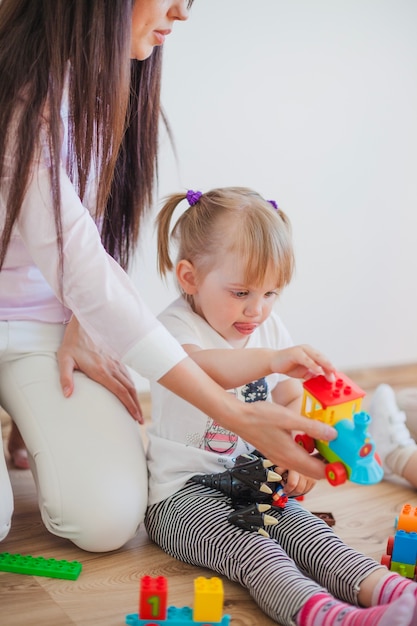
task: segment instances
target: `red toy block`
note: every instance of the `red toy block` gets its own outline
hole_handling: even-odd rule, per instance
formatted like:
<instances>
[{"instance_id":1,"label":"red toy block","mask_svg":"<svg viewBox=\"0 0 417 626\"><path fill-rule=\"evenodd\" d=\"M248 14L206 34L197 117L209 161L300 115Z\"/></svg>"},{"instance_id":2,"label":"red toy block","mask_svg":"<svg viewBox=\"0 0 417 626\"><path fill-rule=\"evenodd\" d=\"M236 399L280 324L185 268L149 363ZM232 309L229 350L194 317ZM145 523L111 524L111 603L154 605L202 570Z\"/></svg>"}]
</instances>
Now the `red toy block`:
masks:
<instances>
[{"instance_id":1,"label":"red toy block","mask_svg":"<svg viewBox=\"0 0 417 626\"><path fill-rule=\"evenodd\" d=\"M160 576L154 578L150 576L145 576L141 578L140 584L139 605L139 619L166 620L167 610L168 585L166 577Z\"/></svg>"},{"instance_id":2,"label":"red toy block","mask_svg":"<svg viewBox=\"0 0 417 626\"><path fill-rule=\"evenodd\" d=\"M303 387L320 402L324 409L357 399L362 398L367 394L355 383L351 379L341 372L337 372L335 382L328 381L323 375L317 376L308 380L303 383Z\"/></svg>"}]
</instances>

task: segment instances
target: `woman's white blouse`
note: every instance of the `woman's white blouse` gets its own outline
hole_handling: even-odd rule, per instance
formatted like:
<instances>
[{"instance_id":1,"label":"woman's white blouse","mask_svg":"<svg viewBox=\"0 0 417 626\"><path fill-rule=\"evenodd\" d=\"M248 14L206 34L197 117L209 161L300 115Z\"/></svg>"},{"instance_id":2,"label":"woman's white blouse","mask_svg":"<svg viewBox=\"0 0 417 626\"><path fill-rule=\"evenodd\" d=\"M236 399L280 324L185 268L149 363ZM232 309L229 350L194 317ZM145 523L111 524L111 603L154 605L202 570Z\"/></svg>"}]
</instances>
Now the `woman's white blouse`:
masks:
<instances>
[{"instance_id":1,"label":"woman's white blouse","mask_svg":"<svg viewBox=\"0 0 417 626\"><path fill-rule=\"evenodd\" d=\"M31 177L0 276L0 320L34 320L50 323L66 323L73 312L84 328L97 343L119 358L123 358L144 377L157 380L187 355L157 320L145 304L131 280L114 259L107 254L101 242L98 230L90 212L82 203L65 169L66 155L62 155L60 174L62 211L63 259L63 282L60 277L59 258L51 192L47 149L42 149L39 159L34 163ZM5 220L5 192L8 182L7 167L0 191L0 228ZM95 185L90 182L90 199L94 197ZM15 157L11 147L8 152L10 164ZM66 119L63 115L63 125L66 126ZM46 138L40 144L46 146Z\"/></svg>"}]
</instances>

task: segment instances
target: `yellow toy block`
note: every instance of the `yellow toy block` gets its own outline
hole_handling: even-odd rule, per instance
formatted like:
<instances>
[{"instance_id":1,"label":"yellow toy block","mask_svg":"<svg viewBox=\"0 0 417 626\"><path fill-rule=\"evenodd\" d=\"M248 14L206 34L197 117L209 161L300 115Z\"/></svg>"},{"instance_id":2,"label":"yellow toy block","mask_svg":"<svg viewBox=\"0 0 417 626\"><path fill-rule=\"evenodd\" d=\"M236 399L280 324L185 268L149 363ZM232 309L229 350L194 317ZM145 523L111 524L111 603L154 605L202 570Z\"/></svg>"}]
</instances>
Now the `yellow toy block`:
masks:
<instances>
[{"instance_id":1,"label":"yellow toy block","mask_svg":"<svg viewBox=\"0 0 417 626\"><path fill-rule=\"evenodd\" d=\"M193 619L196 622L221 622L223 613L223 609L224 593L222 580L218 577L207 578L203 577L199 577L194 580L194 596Z\"/></svg>"}]
</instances>

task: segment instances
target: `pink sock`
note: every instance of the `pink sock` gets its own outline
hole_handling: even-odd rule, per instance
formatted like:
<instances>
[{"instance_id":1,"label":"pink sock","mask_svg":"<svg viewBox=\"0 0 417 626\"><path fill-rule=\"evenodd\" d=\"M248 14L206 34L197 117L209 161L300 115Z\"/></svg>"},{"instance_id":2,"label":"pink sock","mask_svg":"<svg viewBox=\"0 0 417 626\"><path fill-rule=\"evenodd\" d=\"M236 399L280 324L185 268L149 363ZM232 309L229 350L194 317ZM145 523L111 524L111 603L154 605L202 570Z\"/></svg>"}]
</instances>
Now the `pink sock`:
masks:
<instances>
[{"instance_id":1,"label":"pink sock","mask_svg":"<svg viewBox=\"0 0 417 626\"><path fill-rule=\"evenodd\" d=\"M417 597L417 584L410 579L404 577L394 572L388 572L377 584L373 592L372 599L372 606L379 605L388 604L405 593L414 593L414 596Z\"/></svg>"},{"instance_id":2,"label":"pink sock","mask_svg":"<svg viewBox=\"0 0 417 626\"><path fill-rule=\"evenodd\" d=\"M296 616L296 622L297 626L341 626L411 626L416 602L415 596L409 593L404 594L401 598L394 601L390 605L377 606L369 608L360 608L338 601L329 594L319 593L309 599Z\"/></svg>"}]
</instances>

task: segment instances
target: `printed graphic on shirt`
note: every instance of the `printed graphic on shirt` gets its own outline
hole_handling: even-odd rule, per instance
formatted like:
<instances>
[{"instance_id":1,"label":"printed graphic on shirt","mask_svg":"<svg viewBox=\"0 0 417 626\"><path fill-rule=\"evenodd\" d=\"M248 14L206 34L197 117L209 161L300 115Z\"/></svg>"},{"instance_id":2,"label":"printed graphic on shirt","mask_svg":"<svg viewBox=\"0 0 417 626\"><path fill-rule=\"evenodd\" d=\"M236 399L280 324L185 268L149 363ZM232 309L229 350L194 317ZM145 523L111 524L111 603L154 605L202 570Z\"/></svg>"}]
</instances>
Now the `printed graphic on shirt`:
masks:
<instances>
[{"instance_id":1,"label":"printed graphic on shirt","mask_svg":"<svg viewBox=\"0 0 417 626\"><path fill-rule=\"evenodd\" d=\"M242 397L240 398L246 402L266 401L269 393L268 384L265 377L244 385L240 390Z\"/></svg>"},{"instance_id":2,"label":"printed graphic on shirt","mask_svg":"<svg viewBox=\"0 0 417 626\"><path fill-rule=\"evenodd\" d=\"M230 455L235 449L238 441L238 436L232 432L224 428L212 420L211 420L204 437L204 450L220 454Z\"/></svg>"},{"instance_id":3,"label":"printed graphic on shirt","mask_svg":"<svg viewBox=\"0 0 417 626\"><path fill-rule=\"evenodd\" d=\"M225 455L231 455L235 450L239 439L236 434L224 428L212 420L209 420L206 431L204 436L203 449L210 452ZM236 396L242 401L247 402L266 401L268 397L268 385L265 377L258 380L247 384L240 388L235 390Z\"/></svg>"},{"instance_id":4,"label":"printed graphic on shirt","mask_svg":"<svg viewBox=\"0 0 417 626\"><path fill-rule=\"evenodd\" d=\"M185 442L187 446L191 446L194 447L199 448L203 447L202 442L202 438L201 433L197 432L190 432L186 434L185 438Z\"/></svg>"}]
</instances>

